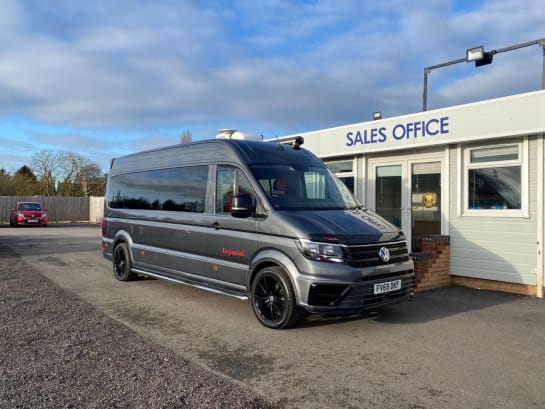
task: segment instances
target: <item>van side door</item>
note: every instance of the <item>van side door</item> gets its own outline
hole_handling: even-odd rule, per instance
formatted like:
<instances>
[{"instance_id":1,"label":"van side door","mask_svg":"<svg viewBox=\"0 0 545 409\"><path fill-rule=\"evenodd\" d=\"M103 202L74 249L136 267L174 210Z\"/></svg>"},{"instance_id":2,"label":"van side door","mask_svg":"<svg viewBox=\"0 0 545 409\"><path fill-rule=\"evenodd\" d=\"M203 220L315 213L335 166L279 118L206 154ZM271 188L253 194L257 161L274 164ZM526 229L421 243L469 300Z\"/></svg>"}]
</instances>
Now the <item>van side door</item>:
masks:
<instances>
[{"instance_id":1,"label":"van side door","mask_svg":"<svg viewBox=\"0 0 545 409\"><path fill-rule=\"evenodd\" d=\"M236 291L245 291L246 276L251 259L257 248L258 228L258 221L255 217L241 218L236 218L231 215L231 202L234 195L243 194L250 194L256 203L256 194L249 180L240 168L229 165L218 165L216 170L214 204L215 208L209 219L209 233L207 237L207 254L211 259L212 264L208 275L210 286L216 286L230 288Z\"/></svg>"}]
</instances>

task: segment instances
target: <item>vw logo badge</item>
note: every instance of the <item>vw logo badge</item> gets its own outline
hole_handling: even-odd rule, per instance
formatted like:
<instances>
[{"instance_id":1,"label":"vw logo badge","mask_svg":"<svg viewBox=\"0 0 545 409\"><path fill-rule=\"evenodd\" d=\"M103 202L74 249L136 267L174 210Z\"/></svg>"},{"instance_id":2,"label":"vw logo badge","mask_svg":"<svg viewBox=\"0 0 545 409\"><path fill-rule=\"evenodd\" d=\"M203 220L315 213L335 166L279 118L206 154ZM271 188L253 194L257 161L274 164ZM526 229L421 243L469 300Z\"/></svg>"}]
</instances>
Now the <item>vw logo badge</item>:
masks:
<instances>
[{"instance_id":1,"label":"vw logo badge","mask_svg":"<svg viewBox=\"0 0 545 409\"><path fill-rule=\"evenodd\" d=\"M387 247L381 247L378 253L383 262L387 263L390 259L390 253Z\"/></svg>"}]
</instances>

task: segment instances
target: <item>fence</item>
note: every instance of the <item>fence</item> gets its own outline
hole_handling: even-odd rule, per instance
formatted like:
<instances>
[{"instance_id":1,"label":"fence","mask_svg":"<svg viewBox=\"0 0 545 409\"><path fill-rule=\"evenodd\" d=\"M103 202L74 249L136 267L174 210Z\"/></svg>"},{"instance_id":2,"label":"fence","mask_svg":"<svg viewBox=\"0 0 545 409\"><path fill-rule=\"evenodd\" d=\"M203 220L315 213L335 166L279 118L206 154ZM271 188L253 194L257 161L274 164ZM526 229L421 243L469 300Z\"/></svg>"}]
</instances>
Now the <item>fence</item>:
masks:
<instances>
[{"instance_id":1,"label":"fence","mask_svg":"<svg viewBox=\"0 0 545 409\"><path fill-rule=\"evenodd\" d=\"M10 211L15 207L17 202L22 201L28 201L39 202L42 206L42 208L47 209L49 223L64 222L86 222L99 223L103 213L104 197L57 197L35 196L0 196L0 224L9 223Z\"/></svg>"}]
</instances>

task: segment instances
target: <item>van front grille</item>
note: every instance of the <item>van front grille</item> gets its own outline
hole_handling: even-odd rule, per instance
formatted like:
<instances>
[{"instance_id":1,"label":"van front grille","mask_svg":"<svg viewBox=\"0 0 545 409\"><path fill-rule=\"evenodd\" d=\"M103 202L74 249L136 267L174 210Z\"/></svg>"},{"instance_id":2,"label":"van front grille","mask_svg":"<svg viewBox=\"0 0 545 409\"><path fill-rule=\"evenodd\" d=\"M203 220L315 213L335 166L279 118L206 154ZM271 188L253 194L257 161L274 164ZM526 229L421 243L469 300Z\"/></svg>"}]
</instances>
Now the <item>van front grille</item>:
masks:
<instances>
[{"instance_id":1,"label":"van front grille","mask_svg":"<svg viewBox=\"0 0 545 409\"><path fill-rule=\"evenodd\" d=\"M345 258L348 264L354 267L371 267L408 261L410 258L405 240L404 241L391 242L365 245L355 245L345 247ZM387 262L383 261L379 254L380 250L384 247L389 250L389 259Z\"/></svg>"}]
</instances>

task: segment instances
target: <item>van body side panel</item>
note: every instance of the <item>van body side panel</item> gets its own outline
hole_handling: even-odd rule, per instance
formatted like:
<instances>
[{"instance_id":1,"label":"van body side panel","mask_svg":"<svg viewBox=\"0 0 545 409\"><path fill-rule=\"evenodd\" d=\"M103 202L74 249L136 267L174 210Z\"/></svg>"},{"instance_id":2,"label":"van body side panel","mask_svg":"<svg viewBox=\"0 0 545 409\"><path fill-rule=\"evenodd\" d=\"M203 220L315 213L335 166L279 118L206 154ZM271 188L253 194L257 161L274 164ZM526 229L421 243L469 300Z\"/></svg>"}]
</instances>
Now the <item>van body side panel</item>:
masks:
<instances>
[{"instance_id":1,"label":"van body side panel","mask_svg":"<svg viewBox=\"0 0 545 409\"><path fill-rule=\"evenodd\" d=\"M245 284L249 264L257 249L258 222L255 218L238 219L227 214L223 215L208 216L210 226L207 233L207 253L214 263L209 270L209 277L212 279L234 284L241 285Z\"/></svg>"},{"instance_id":2,"label":"van body side panel","mask_svg":"<svg viewBox=\"0 0 545 409\"><path fill-rule=\"evenodd\" d=\"M205 225L205 216L201 214L178 212L169 212L159 211L157 221L152 229L152 247L155 254L155 264L158 269L170 275L184 275L184 273L189 273L199 275L203 277L203 282L206 275L207 269L204 260L206 256L206 239L208 230Z\"/></svg>"}]
</instances>

